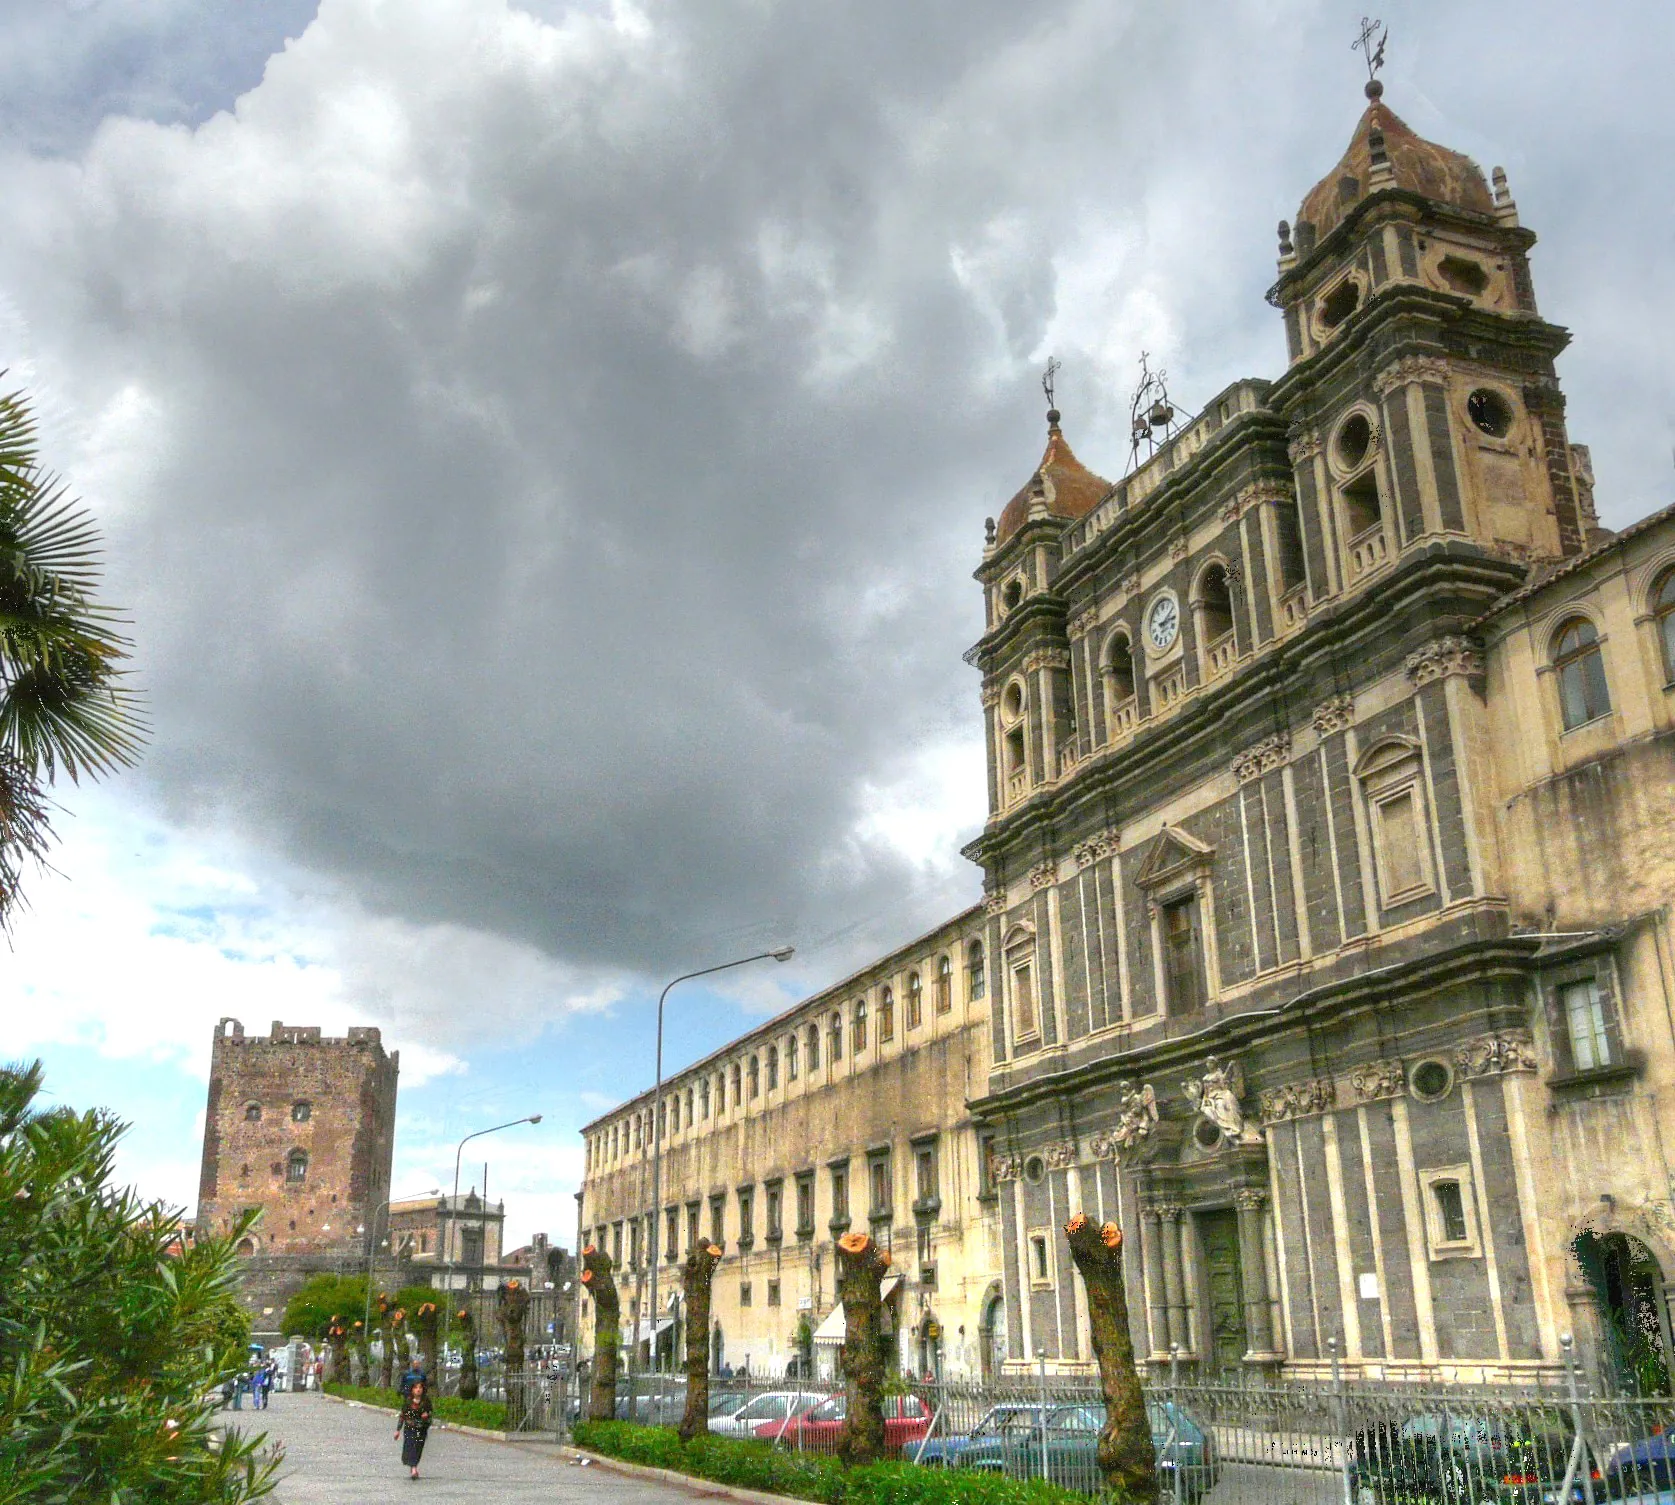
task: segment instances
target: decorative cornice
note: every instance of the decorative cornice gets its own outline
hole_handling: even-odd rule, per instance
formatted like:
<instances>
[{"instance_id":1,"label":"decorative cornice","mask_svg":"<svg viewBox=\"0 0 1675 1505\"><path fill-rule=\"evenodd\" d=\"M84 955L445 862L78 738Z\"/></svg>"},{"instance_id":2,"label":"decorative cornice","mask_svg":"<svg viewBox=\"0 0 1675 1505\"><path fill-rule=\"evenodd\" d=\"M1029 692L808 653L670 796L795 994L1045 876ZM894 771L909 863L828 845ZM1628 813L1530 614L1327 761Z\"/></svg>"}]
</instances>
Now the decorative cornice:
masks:
<instances>
[{"instance_id":1,"label":"decorative cornice","mask_svg":"<svg viewBox=\"0 0 1675 1505\"><path fill-rule=\"evenodd\" d=\"M985 912L992 917L1004 916L1009 906L1006 894L1002 891L986 893L982 901Z\"/></svg>"},{"instance_id":2,"label":"decorative cornice","mask_svg":"<svg viewBox=\"0 0 1675 1505\"><path fill-rule=\"evenodd\" d=\"M1038 891L1052 886L1057 880L1057 861L1050 860L1039 865L1030 872L1029 879L1032 890Z\"/></svg>"},{"instance_id":3,"label":"decorative cornice","mask_svg":"<svg viewBox=\"0 0 1675 1505\"><path fill-rule=\"evenodd\" d=\"M1348 1078L1351 1095L1356 1103L1364 1103L1401 1095L1405 1088L1406 1078L1404 1064L1400 1059L1381 1059L1353 1068Z\"/></svg>"},{"instance_id":4,"label":"decorative cornice","mask_svg":"<svg viewBox=\"0 0 1675 1505\"><path fill-rule=\"evenodd\" d=\"M1230 769L1241 784L1256 778L1263 773L1284 765L1289 760L1291 741L1289 732L1279 732L1253 745L1234 759Z\"/></svg>"},{"instance_id":5,"label":"decorative cornice","mask_svg":"<svg viewBox=\"0 0 1675 1505\"><path fill-rule=\"evenodd\" d=\"M1241 513L1249 511L1268 503L1288 503L1294 500L1294 493L1291 487L1283 483L1270 480L1255 483L1238 493L1236 503Z\"/></svg>"},{"instance_id":6,"label":"decorative cornice","mask_svg":"<svg viewBox=\"0 0 1675 1505\"><path fill-rule=\"evenodd\" d=\"M1052 668L1068 668L1070 661L1068 649L1053 647L1037 648L1023 658L1021 665L1022 672L1029 673Z\"/></svg>"},{"instance_id":7,"label":"decorative cornice","mask_svg":"<svg viewBox=\"0 0 1675 1505\"><path fill-rule=\"evenodd\" d=\"M1533 1072L1539 1069L1532 1035L1525 1030L1486 1034L1460 1043L1453 1052L1453 1063L1457 1076L1467 1079L1512 1072Z\"/></svg>"},{"instance_id":8,"label":"decorative cornice","mask_svg":"<svg viewBox=\"0 0 1675 1505\"><path fill-rule=\"evenodd\" d=\"M1252 1187L1243 1187L1236 1190L1234 1197L1235 1205L1239 1210L1260 1211L1268 1200L1267 1192L1260 1188Z\"/></svg>"},{"instance_id":9,"label":"decorative cornice","mask_svg":"<svg viewBox=\"0 0 1675 1505\"><path fill-rule=\"evenodd\" d=\"M1096 845L1091 841L1078 846L1074 852L1074 859L1081 868L1086 869L1099 860L1100 854Z\"/></svg>"},{"instance_id":10,"label":"decorative cornice","mask_svg":"<svg viewBox=\"0 0 1675 1505\"><path fill-rule=\"evenodd\" d=\"M1337 1084L1332 1077L1327 1076L1264 1090L1259 1096L1260 1118L1265 1125L1329 1111L1336 1106Z\"/></svg>"},{"instance_id":11,"label":"decorative cornice","mask_svg":"<svg viewBox=\"0 0 1675 1505\"><path fill-rule=\"evenodd\" d=\"M1231 498L1221 509L1220 518L1224 525L1234 525L1240 520L1246 505L1245 495L1240 493Z\"/></svg>"},{"instance_id":12,"label":"decorative cornice","mask_svg":"<svg viewBox=\"0 0 1675 1505\"><path fill-rule=\"evenodd\" d=\"M1002 692L1002 687L998 682L988 681L983 684L980 691L980 698L982 706L986 709L991 708L999 703Z\"/></svg>"},{"instance_id":13,"label":"decorative cornice","mask_svg":"<svg viewBox=\"0 0 1675 1505\"><path fill-rule=\"evenodd\" d=\"M1161 1221L1178 1222L1183 1215L1183 1208L1177 1204L1155 1204L1148 1210Z\"/></svg>"},{"instance_id":14,"label":"decorative cornice","mask_svg":"<svg viewBox=\"0 0 1675 1505\"><path fill-rule=\"evenodd\" d=\"M1313 713L1312 724L1316 733L1323 737L1347 730L1354 722L1354 702L1352 694L1344 693L1329 698L1316 707Z\"/></svg>"},{"instance_id":15,"label":"decorative cornice","mask_svg":"<svg viewBox=\"0 0 1675 1505\"><path fill-rule=\"evenodd\" d=\"M1069 619L1066 626L1067 635L1072 638L1081 638L1098 626L1098 611L1096 606L1090 606Z\"/></svg>"},{"instance_id":16,"label":"decorative cornice","mask_svg":"<svg viewBox=\"0 0 1675 1505\"><path fill-rule=\"evenodd\" d=\"M1172 560L1177 562L1186 558L1190 548L1189 538L1183 533L1178 535L1171 541L1170 550Z\"/></svg>"},{"instance_id":17,"label":"decorative cornice","mask_svg":"<svg viewBox=\"0 0 1675 1505\"><path fill-rule=\"evenodd\" d=\"M1374 380L1374 390L1381 399L1398 387L1412 383L1427 381L1443 384L1447 380L1450 370L1448 362L1442 358L1423 356L1406 356L1377 374Z\"/></svg>"},{"instance_id":18,"label":"decorative cornice","mask_svg":"<svg viewBox=\"0 0 1675 1505\"><path fill-rule=\"evenodd\" d=\"M1118 586L1118 591L1121 596L1130 597L1138 594L1142 587L1141 573L1138 568L1134 568L1124 575Z\"/></svg>"},{"instance_id":19,"label":"decorative cornice","mask_svg":"<svg viewBox=\"0 0 1675 1505\"><path fill-rule=\"evenodd\" d=\"M997 1183L1016 1181L1020 1178L1022 1171L1022 1157L1015 1154L1005 1155L991 1153L990 1166L992 1179Z\"/></svg>"},{"instance_id":20,"label":"decorative cornice","mask_svg":"<svg viewBox=\"0 0 1675 1505\"><path fill-rule=\"evenodd\" d=\"M1063 1169L1075 1166L1078 1160L1076 1141L1072 1139L1049 1143L1043 1147L1042 1153L1049 1167L1055 1169Z\"/></svg>"},{"instance_id":21,"label":"decorative cornice","mask_svg":"<svg viewBox=\"0 0 1675 1505\"><path fill-rule=\"evenodd\" d=\"M1415 688L1452 675L1475 677L1483 673L1484 663L1482 654L1468 638L1445 635L1408 655L1404 667L1408 678Z\"/></svg>"}]
</instances>

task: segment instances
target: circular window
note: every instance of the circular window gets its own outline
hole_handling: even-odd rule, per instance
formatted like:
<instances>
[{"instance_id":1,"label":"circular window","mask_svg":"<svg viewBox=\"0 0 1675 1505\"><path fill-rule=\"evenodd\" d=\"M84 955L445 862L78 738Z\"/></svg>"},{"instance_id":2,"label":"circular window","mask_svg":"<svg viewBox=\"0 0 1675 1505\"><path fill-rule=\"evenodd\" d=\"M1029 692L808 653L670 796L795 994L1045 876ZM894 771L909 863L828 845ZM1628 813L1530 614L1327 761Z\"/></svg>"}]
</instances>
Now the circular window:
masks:
<instances>
[{"instance_id":1,"label":"circular window","mask_svg":"<svg viewBox=\"0 0 1675 1505\"><path fill-rule=\"evenodd\" d=\"M1005 607L1009 609L1014 608L1019 604L1023 591L1021 580L1013 579L1004 586L1002 596Z\"/></svg>"},{"instance_id":2,"label":"circular window","mask_svg":"<svg viewBox=\"0 0 1675 1505\"><path fill-rule=\"evenodd\" d=\"M1492 437L1501 438L1509 432L1513 418L1512 409L1504 397L1490 389L1477 389L1470 394L1467 400L1467 413L1475 427L1480 431Z\"/></svg>"},{"instance_id":3,"label":"circular window","mask_svg":"<svg viewBox=\"0 0 1675 1505\"><path fill-rule=\"evenodd\" d=\"M1354 279L1347 279L1324 297L1320 305L1320 320L1326 328L1335 328L1350 316L1360 304L1360 286Z\"/></svg>"},{"instance_id":4,"label":"circular window","mask_svg":"<svg viewBox=\"0 0 1675 1505\"><path fill-rule=\"evenodd\" d=\"M1209 1120L1201 1118L1194 1129L1194 1140L1203 1150L1212 1150L1220 1144L1222 1139L1222 1131Z\"/></svg>"},{"instance_id":5,"label":"circular window","mask_svg":"<svg viewBox=\"0 0 1675 1505\"><path fill-rule=\"evenodd\" d=\"M1046 1169L1044 1159L1039 1155L1032 1155L1024 1162L1023 1173L1026 1180L1033 1184L1039 1184L1044 1180Z\"/></svg>"},{"instance_id":6,"label":"circular window","mask_svg":"<svg viewBox=\"0 0 1675 1505\"><path fill-rule=\"evenodd\" d=\"M1358 467L1366 458L1372 446L1373 434L1371 423L1365 414L1358 412L1350 416L1339 429L1336 444L1338 460L1347 469Z\"/></svg>"},{"instance_id":7,"label":"circular window","mask_svg":"<svg viewBox=\"0 0 1675 1505\"><path fill-rule=\"evenodd\" d=\"M1412 1069L1409 1079L1410 1090L1415 1097L1423 1101L1436 1101L1446 1096L1453 1085L1453 1074L1447 1064L1440 1060L1430 1059L1419 1063Z\"/></svg>"},{"instance_id":8,"label":"circular window","mask_svg":"<svg viewBox=\"0 0 1675 1505\"><path fill-rule=\"evenodd\" d=\"M1016 718L1022 714L1024 706L1024 700L1022 687L1014 683L1006 690L1003 705L1004 711L1009 718Z\"/></svg>"}]
</instances>

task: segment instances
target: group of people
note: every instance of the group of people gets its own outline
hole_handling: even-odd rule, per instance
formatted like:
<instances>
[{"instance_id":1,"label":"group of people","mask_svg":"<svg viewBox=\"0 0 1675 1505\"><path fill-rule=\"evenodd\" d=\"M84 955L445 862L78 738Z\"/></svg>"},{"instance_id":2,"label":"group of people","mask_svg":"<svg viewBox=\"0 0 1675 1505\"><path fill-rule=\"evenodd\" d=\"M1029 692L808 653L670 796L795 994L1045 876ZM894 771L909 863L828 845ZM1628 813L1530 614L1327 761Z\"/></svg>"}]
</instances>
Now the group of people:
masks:
<instances>
[{"instance_id":1,"label":"group of people","mask_svg":"<svg viewBox=\"0 0 1675 1505\"><path fill-rule=\"evenodd\" d=\"M243 1396L249 1393L253 1409L266 1409L277 1375L277 1366L271 1358L253 1361L248 1371L224 1381L222 1389L222 1405L229 1405L234 1409L242 1409Z\"/></svg>"}]
</instances>

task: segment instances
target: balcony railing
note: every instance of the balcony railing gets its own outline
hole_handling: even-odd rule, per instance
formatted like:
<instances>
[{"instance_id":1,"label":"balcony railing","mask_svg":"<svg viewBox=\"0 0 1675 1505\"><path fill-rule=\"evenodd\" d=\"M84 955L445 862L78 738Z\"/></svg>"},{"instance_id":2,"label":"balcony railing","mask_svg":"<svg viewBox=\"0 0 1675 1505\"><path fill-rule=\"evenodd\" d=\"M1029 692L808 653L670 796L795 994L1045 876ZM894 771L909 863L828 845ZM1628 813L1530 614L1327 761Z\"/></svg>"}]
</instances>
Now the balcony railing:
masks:
<instances>
[{"instance_id":1,"label":"balcony railing","mask_svg":"<svg viewBox=\"0 0 1675 1505\"><path fill-rule=\"evenodd\" d=\"M1281 598L1279 605L1282 630L1289 631L1303 624L1307 614L1306 585L1298 585Z\"/></svg>"},{"instance_id":2,"label":"balcony railing","mask_svg":"<svg viewBox=\"0 0 1675 1505\"><path fill-rule=\"evenodd\" d=\"M1185 670L1178 668L1158 678L1154 686L1154 702L1160 710L1168 709L1184 696L1186 688Z\"/></svg>"},{"instance_id":3,"label":"balcony railing","mask_svg":"<svg viewBox=\"0 0 1675 1505\"><path fill-rule=\"evenodd\" d=\"M1219 676L1232 666L1236 653L1236 646L1234 632L1230 629L1207 645L1205 652L1205 678L1209 679Z\"/></svg>"},{"instance_id":4,"label":"balcony railing","mask_svg":"<svg viewBox=\"0 0 1675 1505\"><path fill-rule=\"evenodd\" d=\"M1059 777L1063 777L1070 773L1080 760L1079 750L1074 743L1059 746L1057 756Z\"/></svg>"},{"instance_id":5,"label":"balcony railing","mask_svg":"<svg viewBox=\"0 0 1675 1505\"><path fill-rule=\"evenodd\" d=\"M1137 697L1131 694L1126 698L1118 703L1111 709L1111 733L1113 738L1132 734L1137 725L1138 717Z\"/></svg>"},{"instance_id":6,"label":"balcony railing","mask_svg":"<svg viewBox=\"0 0 1675 1505\"><path fill-rule=\"evenodd\" d=\"M1385 562L1388 557L1388 540L1381 520L1353 537L1348 544L1351 580L1358 579Z\"/></svg>"},{"instance_id":7,"label":"balcony railing","mask_svg":"<svg viewBox=\"0 0 1675 1505\"><path fill-rule=\"evenodd\" d=\"M1007 776L1005 787L1008 800L1016 800L1022 798L1027 788L1027 772L1021 769L1013 772Z\"/></svg>"}]
</instances>

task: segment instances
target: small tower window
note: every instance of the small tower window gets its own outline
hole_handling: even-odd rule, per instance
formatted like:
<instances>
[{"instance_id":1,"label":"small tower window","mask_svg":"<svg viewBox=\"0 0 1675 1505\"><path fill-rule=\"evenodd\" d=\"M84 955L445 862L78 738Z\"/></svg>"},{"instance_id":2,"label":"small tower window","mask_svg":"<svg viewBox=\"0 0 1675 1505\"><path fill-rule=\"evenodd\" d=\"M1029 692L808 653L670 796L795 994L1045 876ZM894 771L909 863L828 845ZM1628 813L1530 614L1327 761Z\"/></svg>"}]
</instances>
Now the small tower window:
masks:
<instances>
[{"instance_id":1,"label":"small tower window","mask_svg":"<svg viewBox=\"0 0 1675 1505\"><path fill-rule=\"evenodd\" d=\"M1436 267L1441 280L1456 292L1475 297L1481 295L1488 286L1488 275L1482 264L1471 258L1446 255Z\"/></svg>"},{"instance_id":2,"label":"small tower window","mask_svg":"<svg viewBox=\"0 0 1675 1505\"><path fill-rule=\"evenodd\" d=\"M1453 1178L1432 1182L1432 1191L1435 1200L1440 1243L1464 1243L1469 1236L1461 1183Z\"/></svg>"},{"instance_id":3,"label":"small tower window","mask_svg":"<svg viewBox=\"0 0 1675 1505\"><path fill-rule=\"evenodd\" d=\"M1365 460L1371 448L1373 436L1371 424L1365 413L1355 412L1340 427L1336 441L1338 459L1345 469L1352 470L1360 466Z\"/></svg>"},{"instance_id":4,"label":"small tower window","mask_svg":"<svg viewBox=\"0 0 1675 1505\"><path fill-rule=\"evenodd\" d=\"M246 1104L244 1112L244 1118L246 1122L259 1122L262 1117L262 1109L260 1104L256 1102L251 1102Z\"/></svg>"},{"instance_id":5,"label":"small tower window","mask_svg":"<svg viewBox=\"0 0 1675 1505\"><path fill-rule=\"evenodd\" d=\"M1015 608L1020 603L1023 592L1023 585L1020 579L1014 578L1006 582L1002 592L1002 599L1004 607L1008 610Z\"/></svg>"},{"instance_id":6,"label":"small tower window","mask_svg":"<svg viewBox=\"0 0 1675 1505\"><path fill-rule=\"evenodd\" d=\"M1566 623L1555 639L1552 662L1557 673L1564 729L1568 731L1604 716L1611 710L1604 665L1594 625L1584 617Z\"/></svg>"},{"instance_id":7,"label":"small tower window","mask_svg":"<svg viewBox=\"0 0 1675 1505\"><path fill-rule=\"evenodd\" d=\"M1135 672L1131 644L1126 634L1119 633L1113 637L1109 650L1107 666L1112 704L1117 705L1132 699L1135 693Z\"/></svg>"},{"instance_id":8,"label":"small tower window","mask_svg":"<svg viewBox=\"0 0 1675 1505\"><path fill-rule=\"evenodd\" d=\"M1353 314L1359 305L1361 293L1358 282L1353 277L1345 280L1327 294L1320 304L1320 316L1322 324L1329 329L1335 329Z\"/></svg>"},{"instance_id":9,"label":"small tower window","mask_svg":"<svg viewBox=\"0 0 1675 1505\"><path fill-rule=\"evenodd\" d=\"M311 1117L311 1104L306 1101L299 1101L292 1104L291 1115L293 1122L301 1123L309 1121Z\"/></svg>"},{"instance_id":10,"label":"small tower window","mask_svg":"<svg viewBox=\"0 0 1675 1505\"><path fill-rule=\"evenodd\" d=\"M306 1180L309 1158L305 1151L298 1149L289 1154L286 1164L286 1179L288 1184L300 1184Z\"/></svg>"},{"instance_id":11,"label":"small tower window","mask_svg":"<svg viewBox=\"0 0 1675 1505\"><path fill-rule=\"evenodd\" d=\"M1346 485L1342 491L1349 537L1353 541L1378 527L1383 519L1375 474L1369 470Z\"/></svg>"},{"instance_id":12,"label":"small tower window","mask_svg":"<svg viewBox=\"0 0 1675 1505\"><path fill-rule=\"evenodd\" d=\"M1231 597L1225 568L1218 564L1210 567L1202 577L1200 603L1202 614L1203 639L1206 647L1211 647L1234 630Z\"/></svg>"},{"instance_id":13,"label":"small tower window","mask_svg":"<svg viewBox=\"0 0 1675 1505\"><path fill-rule=\"evenodd\" d=\"M1657 626L1662 666L1666 684L1675 682L1675 570L1670 570L1663 575L1653 596L1653 610Z\"/></svg>"},{"instance_id":14,"label":"small tower window","mask_svg":"<svg viewBox=\"0 0 1675 1505\"><path fill-rule=\"evenodd\" d=\"M1504 438L1510 430L1513 419L1511 407L1504 397L1491 389L1481 388L1472 392L1467 399L1467 414L1474 426L1481 432L1494 438Z\"/></svg>"}]
</instances>

